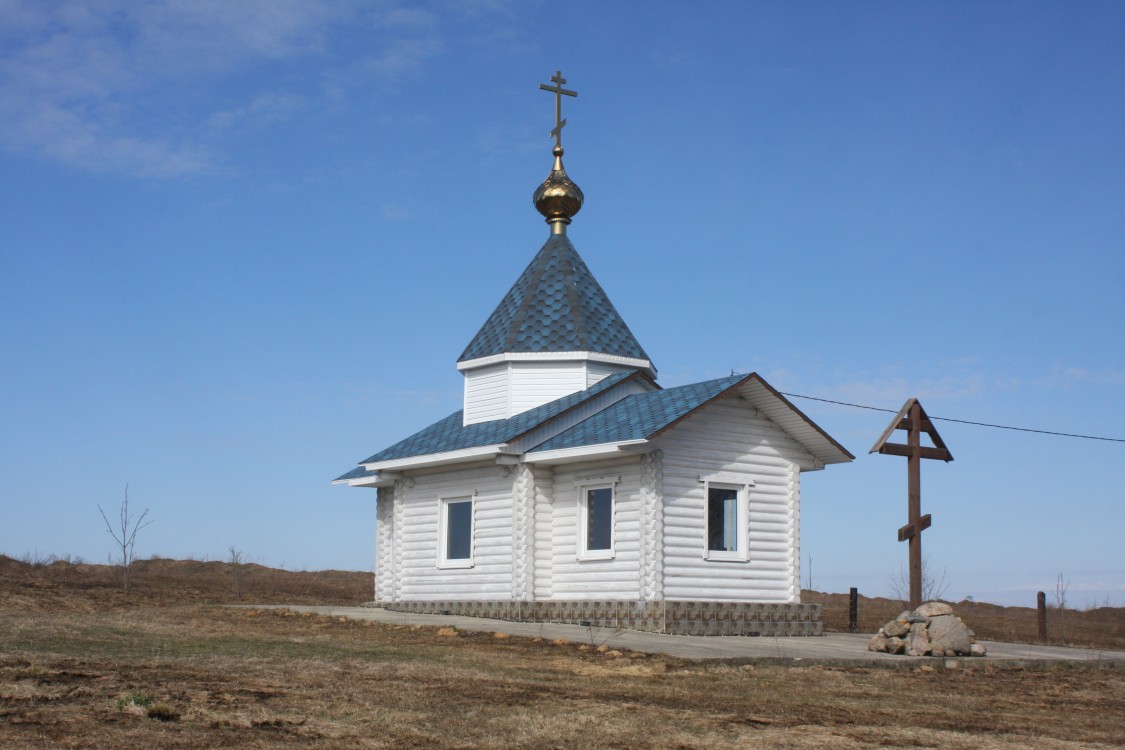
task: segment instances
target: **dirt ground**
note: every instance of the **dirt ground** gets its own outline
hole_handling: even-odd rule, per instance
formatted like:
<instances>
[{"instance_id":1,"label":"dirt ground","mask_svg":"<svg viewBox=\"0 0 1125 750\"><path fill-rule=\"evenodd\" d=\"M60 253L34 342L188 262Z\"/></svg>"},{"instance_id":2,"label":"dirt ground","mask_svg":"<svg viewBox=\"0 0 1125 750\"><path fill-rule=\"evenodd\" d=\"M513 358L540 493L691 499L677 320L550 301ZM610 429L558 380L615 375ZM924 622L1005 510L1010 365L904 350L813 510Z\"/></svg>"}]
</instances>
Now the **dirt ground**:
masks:
<instances>
[{"instance_id":1,"label":"dirt ground","mask_svg":"<svg viewBox=\"0 0 1125 750\"><path fill-rule=\"evenodd\" d=\"M205 567L215 580L191 587L186 562L163 561L146 573L134 571L135 589L120 596L73 569L61 573L0 558L0 748L500 748L926 747L959 748L1080 748L1125 746L1125 677L1119 669L1065 666L1039 670L984 666L946 671L939 662L906 669L803 667L691 661L598 649L590 643L560 643L449 629L383 625L273 611L237 610L214 606L229 570ZM369 574L325 573L322 592L315 573L279 574L275 583L263 569L258 602L296 585L307 603L355 603L349 587L370 585Z\"/></svg>"}]
</instances>

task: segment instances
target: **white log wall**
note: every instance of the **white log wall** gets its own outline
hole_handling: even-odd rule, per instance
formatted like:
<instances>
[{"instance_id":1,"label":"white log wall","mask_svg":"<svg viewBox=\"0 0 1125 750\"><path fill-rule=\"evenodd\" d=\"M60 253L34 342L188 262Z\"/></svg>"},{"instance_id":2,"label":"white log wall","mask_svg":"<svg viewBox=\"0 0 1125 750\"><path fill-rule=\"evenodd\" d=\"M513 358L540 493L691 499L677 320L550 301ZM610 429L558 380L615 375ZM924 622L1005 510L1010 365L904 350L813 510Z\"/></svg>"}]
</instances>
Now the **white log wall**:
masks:
<instances>
[{"instance_id":1,"label":"white log wall","mask_svg":"<svg viewBox=\"0 0 1125 750\"><path fill-rule=\"evenodd\" d=\"M509 599L513 592L513 486L517 475L510 467L486 465L412 477L396 482L394 524L394 568L396 572L396 599L402 601L452 599L478 600ZM474 496L473 568L438 568L439 520L439 499L443 498Z\"/></svg>"},{"instance_id":2,"label":"white log wall","mask_svg":"<svg viewBox=\"0 0 1125 750\"><path fill-rule=\"evenodd\" d=\"M552 598L552 581L554 518L554 475L553 468L525 465L534 479L533 495L534 561L533 591L535 600L545 600Z\"/></svg>"},{"instance_id":3,"label":"white log wall","mask_svg":"<svg viewBox=\"0 0 1125 750\"><path fill-rule=\"evenodd\" d=\"M799 602L798 536L799 532L799 468L795 465L811 458L803 448L741 398L728 397L706 407L653 441L663 450L663 596L670 600L690 600ZM706 502L704 486L698 477L719 474L753 484L748 497L749 544L747 561L706 561Z\"/></svg>"},{"instance_id":4,"label":"white log wall","mask_svg":"<svg viewBox=\"0 0 1125 750\"><path fill-rule=\"evenodd\" d=\"M455 600L643 599L799 602L800 592L800 465L811 458L795 441L741 398L729 397L710 405L654 440L651 452L593 463L554 466L481 464L412 476L378 491L375 599L384 601ZM752 483L748 498L749 547L747 561L706 561L706 500L700 476L721 475L718 481ZM614 558L606 560L578 560L579 488L593 477L621 477L615 486ZM439 498L474 496L474 567L439 569Z\"/></svg>"},{"instance_id":5,"label":"white log wall","mask_svg":"<svg viewBox=\"0 0 1125 750\"><path fill-rule=\"evenodd\" d=\"M526 464L522 464L514 469L516 479L513 497L512 526L512 565L513 569L511 597L515 601L532 601L535 586L535 562L534 555L535 533L535 479L532 467Z\"/></svg>"},{"instance_id":6,"label":"white log wall","mask_svg":"<svg viewBox=\"0 0 1125 750\"><path fill-rule=\"evenodd\" d=\"M640 562L641 459L638 455L624 460L586 464L557 466L554 471L553 494L551 589L550 599L615 599L636 600L642 598ZM585 477L621 477L615 486L614 505L614 558L606 560L578 560L578 521L579 485L590 484Z\"/></svg>"},{"instance_id":7,"label":"white log wall","mask_svg":"<svg viewBox=\"0 0 1125 750\"><path fill-rule=\"evenodd\" d=\"M393 571L393 510L394 492L392 487L377 488L376 533L375 601L394 601Z\"/></svg>"}]
</instances>

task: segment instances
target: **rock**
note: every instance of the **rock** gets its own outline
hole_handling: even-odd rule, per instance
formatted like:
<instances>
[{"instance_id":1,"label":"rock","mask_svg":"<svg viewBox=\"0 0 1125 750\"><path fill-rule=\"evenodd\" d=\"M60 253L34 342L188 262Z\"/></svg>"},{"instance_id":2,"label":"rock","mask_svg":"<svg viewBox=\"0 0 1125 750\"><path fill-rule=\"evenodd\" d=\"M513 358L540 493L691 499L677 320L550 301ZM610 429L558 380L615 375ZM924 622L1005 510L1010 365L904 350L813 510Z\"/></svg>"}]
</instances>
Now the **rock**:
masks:
<instances>
[{"instance_id":1,"label":"rock","mask_svg":"<svg viewBox=\"0 0 1125 750\"><path fill-rule=\"evenodd\" d=\"M924 603L915 610L914 614L921 617L932 617L944 615L953 615L953 610L950 605L936 601Z\"/></svg>"},{"instance_id":2,"label":"rock","mask_svg":"<svg viewBox=\"0 0 1125 750\"><path fill-rule=\"evenodd\" d=\"M939 648L941 653L951 649L955 654L966 655L970 652L971 641L968 633L968 629L959 618L950 613L931 617L927 630L931 646L936 652Z\"/></svg>"},{"instance_id":3,"label":"rock","mask_svg":"<svg viewBox=\"0 0 1125 750\"><path fill-rule=\"evenodd\" d=\"M917 656L951 657L969 655L984 655L984 647L976 647L974 633L954 614L951 605L936 601L925 603L913 612L905 611L879 629L877 634L871 638L868 648L872 651Z\"/></svg>"},{"instance_id":4,"label":"rock","mask_svg":"<svg viewBox=\"0 0 1125 750\"><path fill-rule=\"evenodd\" d=\"M914 651L916 655L926 655L930 650L930 640L928 632L924 624L920 623L915 623L911 629L911 634L910 651Z\"/></svg>"},{"instance_id":5,"label":"rock","mask_svg":"<svg viewBox=\"0 0 1125 750\"><path fill-rule=\"evenodd\" d=\"M905 621L899 620L891 620L879 631L890 637L900 637L909 632L909 626Z\"/></svg>"},{"instance_id":6,"label":"rock","mask_svg":"<svg viewBox=\"0 0 1125 750\"><path fill-rule=\"evenodd\" d=\"M970 656L986 656L986 649L984 645L979 643L973 643L970 647Z\"/></svg>"}]
</instances>

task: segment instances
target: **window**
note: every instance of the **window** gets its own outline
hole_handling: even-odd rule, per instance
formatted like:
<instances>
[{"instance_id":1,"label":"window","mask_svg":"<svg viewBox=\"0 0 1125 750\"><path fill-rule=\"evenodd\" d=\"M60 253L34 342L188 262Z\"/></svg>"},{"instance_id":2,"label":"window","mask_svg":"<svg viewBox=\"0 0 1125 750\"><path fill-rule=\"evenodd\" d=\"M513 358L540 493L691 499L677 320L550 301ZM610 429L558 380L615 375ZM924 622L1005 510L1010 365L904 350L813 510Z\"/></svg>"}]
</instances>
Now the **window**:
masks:
<instances>
[{"instance_id":1,"label":"window","mask_svg":"<svg viewBox=\"0 0 1125 750\"><path fill-rule=\"evenodd\" d=\"M608 559L614 556L613 544L614 540L614 492L613 485L605 486L580 488L579 515L579 557L583 559Z\"/></svg>"},{"instance_id":2,"label":"window","mask_svg":"<svg viewBox=\"0 0 1125 750\"><path fill-rule=\"evenodd\" d=\"M473 567L473 501L471 497L463 498L448 498L440 500L439 568Z\"/></svg>"},{"instance_id":3,"label":"window","mask_svg":"<svg viewBox=\"0 0 1125 750\"><path fill-rule=\"evenodd\" d=\"M742 561L747 559L746 549L748 542L745 495L742 485L706 483L706 529L707 541L706 558L712 560L731 560Z\"/></svg>"}]
</instances>

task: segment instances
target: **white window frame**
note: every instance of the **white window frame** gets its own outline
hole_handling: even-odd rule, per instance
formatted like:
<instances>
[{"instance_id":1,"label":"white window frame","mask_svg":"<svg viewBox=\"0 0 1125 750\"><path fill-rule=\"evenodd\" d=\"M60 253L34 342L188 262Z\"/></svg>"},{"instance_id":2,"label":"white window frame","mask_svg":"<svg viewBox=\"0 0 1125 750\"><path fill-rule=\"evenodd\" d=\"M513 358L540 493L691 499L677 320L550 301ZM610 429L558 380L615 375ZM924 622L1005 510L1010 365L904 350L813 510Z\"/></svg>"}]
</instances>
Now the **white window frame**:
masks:
<instances>
[{"instance_id":1,"label":"white window frame","mask_svg":"<svg viewBox=\"0 0 1125 750\"><path fill-rule=\"evenodd\" d=\"M703 512L704 528L703 545L704 559L708 561L729 562L745 562L749 560L749 520L748 516L749 498L749 490L753 483L730 481L726 478L719 480L701 478L703 485ZM709 549L710 531L710 493L712 488L717 489L735 490L737 492L736 519L736 549L730 551Z\"/></svg>"},{"instance_id":2,"label":"white window frame","mask_svg":"<svg viewBox=\"0 0 1125 750\"><path fill-rule=\"evenodd\" d=\"M578 487L577 507L578 507L576 532L577 540L577 559L585 561L592 560L607 560L615 558L617 500L616 485L618 481L581 483ZM588 526L588 504L589 492L604 489L610 490L611 511L610 516L610 540L609 549L587 550Z\"/></svg>"},{"instance_id":3,"label":"white window frame","mask_svg":"<svg viewBox=\"0 0 1125 750\"><path fill-rule=\"evenodd\" d=\"M475 554L476 506L475 495L439 498L438 511L438 544L437 567L441 569L461 569L474 567ZM449 506L465 502L470 503L469 558L447 558L448 542L448 520Z\"/></svg>"}]
</instances>

